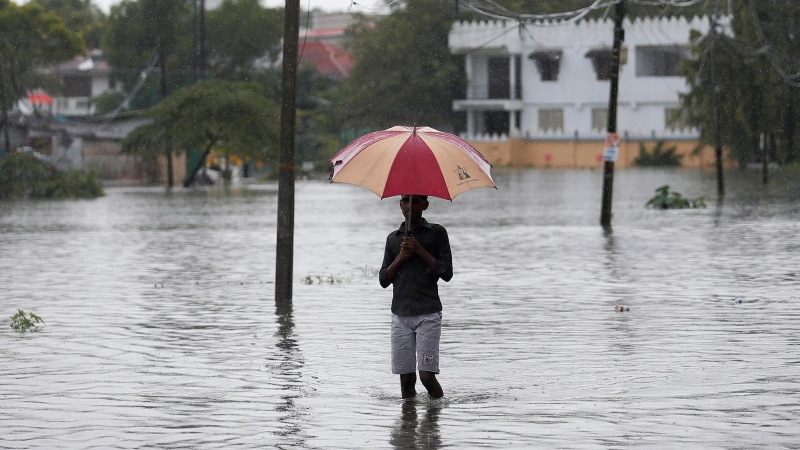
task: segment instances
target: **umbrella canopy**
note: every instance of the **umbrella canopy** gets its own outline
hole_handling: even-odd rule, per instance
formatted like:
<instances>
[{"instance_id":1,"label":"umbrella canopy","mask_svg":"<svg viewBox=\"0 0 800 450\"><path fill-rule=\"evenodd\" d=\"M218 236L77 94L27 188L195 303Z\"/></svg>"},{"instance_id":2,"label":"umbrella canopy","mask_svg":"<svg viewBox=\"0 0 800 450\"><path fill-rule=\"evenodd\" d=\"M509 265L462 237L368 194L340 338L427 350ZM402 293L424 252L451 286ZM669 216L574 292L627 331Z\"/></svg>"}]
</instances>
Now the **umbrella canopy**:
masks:
<instances>
[{"instance_id":1,"label":"umbrella canopy","mask_svg":"<svg viewBox=\"0 0 800 450\"><path fill-rule=\"evenodd\" d=\"M330 161L334 164L330 181L357 185L368 189L383 198L406 194L433 196L449 200L468 190L485 187L495 187L490 174L490 164L474 147L459 137L427 127L396 126L386 130L370 133L357 139L338 152Z\"/></svg>"}]
</instances>

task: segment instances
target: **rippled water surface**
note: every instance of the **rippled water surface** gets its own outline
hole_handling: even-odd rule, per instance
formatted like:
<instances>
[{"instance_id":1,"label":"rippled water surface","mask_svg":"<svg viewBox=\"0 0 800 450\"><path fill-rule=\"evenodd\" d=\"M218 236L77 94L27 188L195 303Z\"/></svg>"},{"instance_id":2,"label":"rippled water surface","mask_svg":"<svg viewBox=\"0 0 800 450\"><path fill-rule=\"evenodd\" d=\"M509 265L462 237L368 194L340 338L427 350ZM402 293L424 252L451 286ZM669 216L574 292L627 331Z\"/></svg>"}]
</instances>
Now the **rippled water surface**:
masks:
<instances>
[{"instance_id":1,"label":"rippled water surface","mask_svg":"<svg viewBox=\"0 0 800 450\"><path fill-rule=\"evenodd\" d=\"M179 190L167 195L162 188L110 188L106 197L93 201L0 203L0 448L676 448L798 448L800 437L800 185L797 174L777 174L775 184L762 189L757 173L728 172L729 195L721 206L712 201L706 210L654 211L642 207L655 188L666 183L689 197L715 194L713 174L694 171L617 171L613 232L599 228L601 173L586 171L496 171L497 190L470 191L451 203L434 199L426 217L449 228L456 276L440 288L444 306L441 382L446 394L444 401L400 402L398 378L389 372L390 290L381 290L376 276L386 235L402 221L396 199L381 200L361 188L314 181L297 182L294 304L276 307L273 297L277 187L273 184L196 192ZM7 326L17 307L36 312L47 322L43 331L21 335ZM615 312L616 304L628 305L630 312Z\"/></svg>"}]
</instances>

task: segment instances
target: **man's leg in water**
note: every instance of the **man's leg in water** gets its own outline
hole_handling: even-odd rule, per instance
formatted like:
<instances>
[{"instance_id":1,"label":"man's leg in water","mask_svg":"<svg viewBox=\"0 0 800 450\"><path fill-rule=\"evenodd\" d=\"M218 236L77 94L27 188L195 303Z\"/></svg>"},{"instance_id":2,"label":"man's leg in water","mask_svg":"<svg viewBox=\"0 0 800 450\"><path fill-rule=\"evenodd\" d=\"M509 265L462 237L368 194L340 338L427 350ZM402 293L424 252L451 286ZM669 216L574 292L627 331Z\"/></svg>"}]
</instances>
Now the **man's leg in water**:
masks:
<instances>
[{"instance_id":1,"label":"man's leg in water","mask_svg":"<svg viewBox=\"0 0 800 450\"><path fill-rule=\"evenodd\" d=\"M443 394L443 391L441 386L436 378L436 373L430 372L420 370L419 375L420 380L428 392L429 396L434 399L442 398Z\"/></svg>"},{"instance_id":2,"label":"man's leg in water","mask_svg":"<svg viewBox=\"0 0 800 450\"><path fill-rule=\"evenodd\" d=\"M401 388L402 398L411 398L416 396L415 383L416 385L416 372L409 373L400 375Z\"/></svg>"}]
</instances>

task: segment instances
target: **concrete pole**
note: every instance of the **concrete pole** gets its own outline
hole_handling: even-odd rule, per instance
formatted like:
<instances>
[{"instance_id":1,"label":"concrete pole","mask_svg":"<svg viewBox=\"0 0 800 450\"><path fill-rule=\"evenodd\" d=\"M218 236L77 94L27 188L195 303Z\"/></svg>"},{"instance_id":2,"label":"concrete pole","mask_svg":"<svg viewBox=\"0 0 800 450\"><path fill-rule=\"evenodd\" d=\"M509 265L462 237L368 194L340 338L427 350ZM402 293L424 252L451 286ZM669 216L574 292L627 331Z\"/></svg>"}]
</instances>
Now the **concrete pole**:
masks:
<instances>
[{"instance_id":1,"label":"concrete pole","mask_svg":"<svg viewBox=\"0 0 800 450\"><path fill-rule=\"evenodd\" d=\"M200 0L199 15L199 65L200 77L205 79L206 61L205 38L205 0Z\"/></svg>"},{"instance_id":2,"label":"concrete pole","mask_svg":"<svg viewBox=\"0 0 800 450\"><path fill-rule=\"evenodd\" d=\"M277 305L292 301L293 265L294 209L295 181L295 156L296 80L298 59L300 0L286 0L285 11L283 52L280 145L278 183L279 187L278 200L275 299Z\"/></svg>"},{"instance_id":3,"label":"concrete pole","mask_svg":"<svg viewBox=\"0 0 800 450\"><path fill-rule=\"evenodd\" d=\"M612 56L612 64L610 78L610 91L608 113L607 134L616 133L617 129L617 108L620 52L622 42L624 41L624 36L623 21L625 9L625 4L624 0L620 0L615 6L614 37ZM601 217L600 223L604 227L611 227L614 167L614 161L604 161Z\"/></svg>"},{"instance_id":4,"label":"concrete pole","mask_svg":"<svg viewBox=\"0 0 800 450\"><path fill-rule=\"evenodd\" d=\"M711 20L710 39L711 37L710 47L712 95L713 109L714 129L715 147L717 182L718 198L722 198L724 194L723 165L722 156L722 150L719 123L719 116L717 94L716 66L715 51L716 28L720 10L720 5L717 1L715 12Z\"/></svg>"}]
</instances>

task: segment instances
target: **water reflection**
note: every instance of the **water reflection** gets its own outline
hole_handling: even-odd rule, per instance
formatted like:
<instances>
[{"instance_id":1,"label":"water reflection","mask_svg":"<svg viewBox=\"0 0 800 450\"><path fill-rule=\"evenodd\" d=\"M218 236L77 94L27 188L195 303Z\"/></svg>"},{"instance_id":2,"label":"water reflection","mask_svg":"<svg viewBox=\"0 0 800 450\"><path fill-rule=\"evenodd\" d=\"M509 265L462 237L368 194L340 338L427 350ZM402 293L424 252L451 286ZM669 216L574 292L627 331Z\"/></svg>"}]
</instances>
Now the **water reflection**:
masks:
<instances>
[{"instance_id":1,"label":"water reflection","mask_svg":"<svg viewBox=\"0 0 800 450\"><path fill-rule=\"evenodd\" d=\"M304 362L302 354L299 349L294 334L293 306L291 301L277 301L275 311L278 328L276 334L278 339L276 346L280 351L278 358L279 363L276 373L283 392L280 396L281 401L276 404L275 409L278 413L278 420L281 426L276 434L281 437L282 442L278 444L278 448L295 448L304 444L304 435L301 425L302 419L307 414L302 407L297 405L296 400L302 396L302 370Z\"/></svg>"},{"instance_id":2,"label":"water reflection","mask_svg":"<svg viewBox=\"0 0 800 450\"><path fill-rule=\"evenodd\" d=\"M402 402L401 415L393 427L389 442L393 449L407 449L411 448L422 449L437 449L441 448L442 443L438 421L442 406L429 402L423 416L419 418L418 405L418 399L413 399Z\"/></svg>"}]
</instances>

